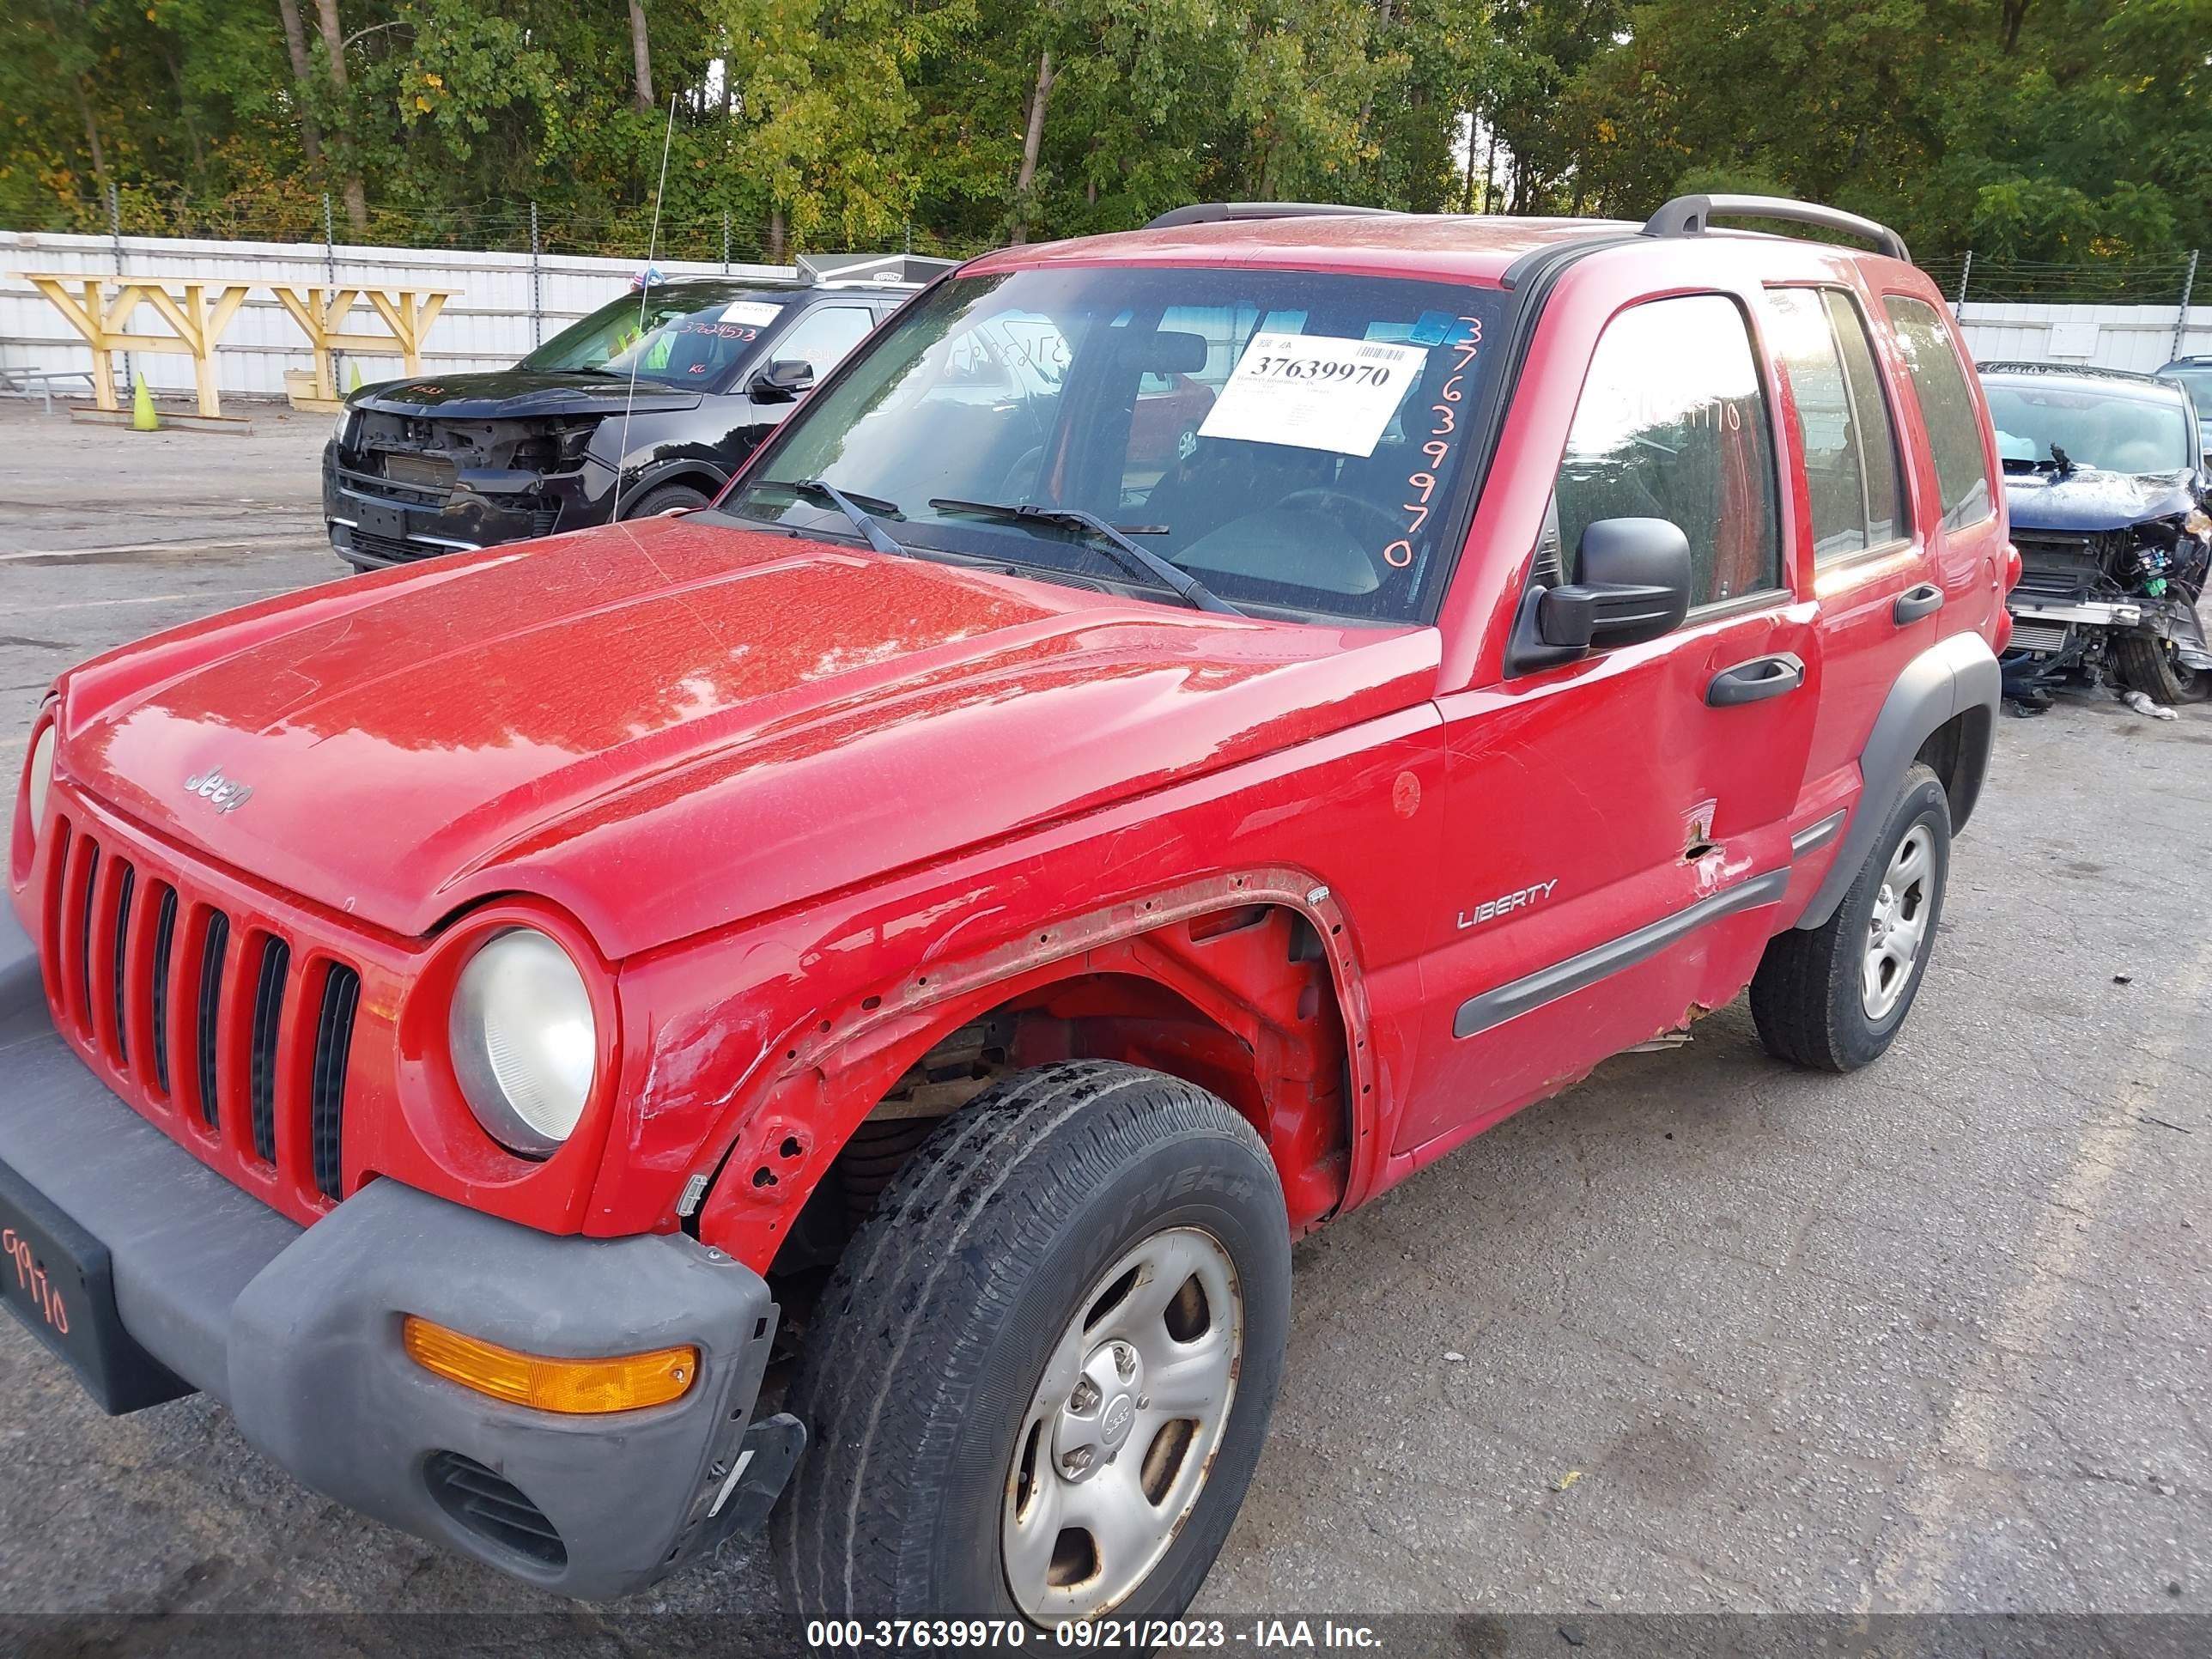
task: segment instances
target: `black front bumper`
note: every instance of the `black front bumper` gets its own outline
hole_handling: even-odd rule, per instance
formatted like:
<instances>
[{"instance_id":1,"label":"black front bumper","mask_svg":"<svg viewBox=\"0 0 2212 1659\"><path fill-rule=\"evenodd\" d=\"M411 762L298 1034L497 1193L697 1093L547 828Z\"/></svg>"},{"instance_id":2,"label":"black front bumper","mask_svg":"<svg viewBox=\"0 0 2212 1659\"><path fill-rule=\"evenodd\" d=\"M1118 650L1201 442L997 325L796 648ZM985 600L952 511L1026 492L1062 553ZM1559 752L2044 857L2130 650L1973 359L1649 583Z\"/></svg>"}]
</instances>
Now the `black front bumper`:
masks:
<instances>
[{"instance_id":1,"label":"black front bumper","mask_svg":"<svg viewBox=\"0 0 2212 1659\"><path fill-rule=\"evenodd\" d=\"M574 471L541 475L507 471L487 474L459 471L449 491L398 484L360 469L362 457L344 452L333 441L325 446L323 461L323 509L334 550L361 569L388 568L448 553L507 544L605 522L611 503L611 470L588 459Z\"/></svg>"},{"instance_id":2,"label":"black front bumper","mask_svg":"<svg viewBox=\"0 0 2212 1659\"><path fill-rule=\"evenodd\" d=\"M248 1441L314 1490L421 1537L441 1542L550 1590L596 1599L641 1589L713 1543L763 1520L803 1446L804 1431L787 1415L751 1420L778 1316L766 1284L747 1267L681 1235L603 1240L554 1237L478 1213L386 1179L374 1180L305 1231L233 1186L119 1100L85 1068L51 1026L35 954L7 902L0 902L0 1167L47 1208L106 1248L120 1326L150 1362L227 1403ZM681 1399L659 1407L598 1416L564 1416L494 1401L422 1369L401 1349L400 1323L408 1313L520 1352L584 1358L693 1344L702 1351L698 1380Z\"/></svg>"}]
</instances>

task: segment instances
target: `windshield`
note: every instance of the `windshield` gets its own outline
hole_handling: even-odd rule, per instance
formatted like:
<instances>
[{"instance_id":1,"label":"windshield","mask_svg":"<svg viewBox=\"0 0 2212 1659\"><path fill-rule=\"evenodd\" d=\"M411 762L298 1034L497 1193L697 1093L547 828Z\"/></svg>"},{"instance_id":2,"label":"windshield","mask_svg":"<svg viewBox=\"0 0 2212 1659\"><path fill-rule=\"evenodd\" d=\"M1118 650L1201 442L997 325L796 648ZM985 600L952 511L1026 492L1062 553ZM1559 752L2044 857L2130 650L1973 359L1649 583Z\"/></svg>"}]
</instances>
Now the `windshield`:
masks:
<instances>
[{"instance_id":1,"label":"windshield","mask_svg":"<svg viewBox=\"0 0 2212 1659\"><path fill-rule=\"evenodd\" d=\"M2010 465L2057 465L2060 454L2074 466L2135 474L2164 473L2195 467L2198 459L2191 450L2185 404L2174 396L2144 396L2130 391L1990 380L1984 383L2002 459Z\"/></svg>"},{"instance_id":2,"label":"windshield","mask_svg":"<svg viewBox=\"0 0 2212 1659\"><path fill-rule=\"evenodd\" d=\"M851 540L858 532L815 483L823 480L859 503L908 550L1050 571L1115 587L1159 587L1087 515L1170 562L1237 608L1394 622L1422 617L1449 562L1445 529L1491 354L1480 344L1500 316L1498 292L1438 283L1281 270L1094 267L1036 270L946 281L918 300L831 384L798 410L724 507L741 517Z\"/></svg>"},{"instance_id":3,"label":"windshield","mask_svg":"<svg viewBox=\"0 0 2212 1659\"><path fill-rule=\"evenodd\" d=\"M655 285L641 300L634 293L604 306L524 357L516 367L526 370L600 374L628 379L634 370L639 379L693 387L716 383L781 316L781 295L726 289L705 292L695 286Z\"/></svg>"}]
</instances>

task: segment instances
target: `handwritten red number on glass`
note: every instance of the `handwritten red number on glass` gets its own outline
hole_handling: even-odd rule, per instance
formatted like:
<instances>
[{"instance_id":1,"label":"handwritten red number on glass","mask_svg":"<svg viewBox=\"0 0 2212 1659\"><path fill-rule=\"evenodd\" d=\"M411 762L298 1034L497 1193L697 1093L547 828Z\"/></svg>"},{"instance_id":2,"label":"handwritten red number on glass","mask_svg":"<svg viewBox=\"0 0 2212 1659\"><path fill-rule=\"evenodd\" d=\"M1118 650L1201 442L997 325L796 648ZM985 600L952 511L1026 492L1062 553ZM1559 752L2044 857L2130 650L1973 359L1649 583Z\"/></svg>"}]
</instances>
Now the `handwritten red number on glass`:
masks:
<instances>
[{"instance_id":1,"label":"handwritten red number on glass","mask_svg":"<svg viewBox=\"0 0 2212 1659\"><path fill-rule=\"evenodd\" d=\"M1410 538L1421 532L1431 510L1429 504L1438 473L1442 472L1454 447L1450 441L1456 431L1455 405L1464 398L1460 387L1464 373L1477 354L1483 333L1480 319L1463 316L1456 319L1468 331L1462 338L1449 343L1458 357L1451 375L1437 395L1441 400L1431 405L1431 412L1439 417L1420 450L1430 468L1408 475L1408 489L1418 493L1418 500L1401 503L1401 510L1411 515L1407 537L1390 544L1383 551L1384 561L1395 569L1410 567L1415 556Z\"/></svg>"}]
</instances>

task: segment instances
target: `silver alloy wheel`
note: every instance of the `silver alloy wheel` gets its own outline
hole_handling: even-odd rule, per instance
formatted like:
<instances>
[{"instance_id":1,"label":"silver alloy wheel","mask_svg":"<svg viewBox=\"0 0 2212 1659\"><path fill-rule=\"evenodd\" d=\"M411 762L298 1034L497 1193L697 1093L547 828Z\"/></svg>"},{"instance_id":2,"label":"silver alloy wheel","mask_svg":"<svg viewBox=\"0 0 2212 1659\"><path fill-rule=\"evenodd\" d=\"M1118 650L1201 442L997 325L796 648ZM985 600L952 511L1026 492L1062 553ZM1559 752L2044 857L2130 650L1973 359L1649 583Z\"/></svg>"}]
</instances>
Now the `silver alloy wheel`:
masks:
<instances>
[{"instance_id":1,"label":"silver alloy wheel","mask_svg":"<svg viewBox=\"0 0 2212 1659\"><path fill-rule=\"evenodd\" d=\"M1869 1020L1879 1021L1889 1015L1911 980L1913 969L1925 940L1934 866L1932 831L1923 823L1916 823L1907 831L1893 856L1875 902L1862 971L1862 1005Z\"/></svg>"},{"instance_id":2,"label":"silver alloy wheel","mask_svg":"<svg viewBox=\"0 0 2212 1659\"><path fill-rule=\"evenodd\" d=\"M1017 1436L1002 1507L1002 1553L1008 1587L1020 1609L1040 1626L1105 1613L1133 1594L1166 1553L1198 1499L1231 1411L1242 1355L1243 1308L1235 1266L1220 1242L1200 1229L1179 1226L1152 1235L1121 1256L1089 1288L1053 1352Z\"/></svg>"}]
</instances>

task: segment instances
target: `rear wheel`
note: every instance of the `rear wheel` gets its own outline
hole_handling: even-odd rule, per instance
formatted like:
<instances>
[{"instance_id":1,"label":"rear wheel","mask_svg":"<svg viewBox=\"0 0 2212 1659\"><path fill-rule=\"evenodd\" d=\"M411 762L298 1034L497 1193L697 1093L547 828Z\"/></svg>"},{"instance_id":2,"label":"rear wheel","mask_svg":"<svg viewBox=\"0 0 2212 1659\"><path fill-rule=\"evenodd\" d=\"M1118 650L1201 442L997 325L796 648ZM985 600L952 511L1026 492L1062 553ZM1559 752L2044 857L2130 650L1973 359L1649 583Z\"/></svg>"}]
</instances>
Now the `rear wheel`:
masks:
<instances>
[{"instance_id":1,"label":"rear wheel","mask_svg":"<svg viewBox=\"0 0 2212 1659\"><path fill-rule=\"evenodd\" d=\"M980 1096L940 1125L906 1164L848 1249L816 1315L788 1404L809 1427L811 1442L775 1522L776 1543L798 1618L1018 1618L1042 1629L1063 1619L1176 1617L1194 1595L1225 1537L1256 1463L1279 1376L1288 1318L1289 1238L1273 1164L1253 1129L1223 1102L1180 1080L1115 1062L1073 1061L1033 1069Z\"/></svg>"},{"instance_id":2,"label":"rear wheel","mask_svg":"<svg viewBox=\"0 0 2212 1659\"><path fill-rule=\"evenodd\" d=\"M2182 664L2173 642L2148 634L2130 633L2119 635L2114 644L2120 676L2127 684L2162 703L2202 701L2212 693L2212 677Z\"/></svg>"},{"instance_id":3,"label":"rear wheel","mask_svg":"<svg viewBox=\"0 0 2212 1659\"><path fill-rule=\"evenodd\" d=\"M1762 1042L1775 1056L1809 1067L1844 1073L1868 1063L1887 1050L1917 994L1939 921L1947 880L1951 831L1947 794L1931 768L1915 763L1856 878L1832 915L1819 928L1790 931L1770 940L1750 988L1750 1008Z\"/></svg>"}]
</instances>

